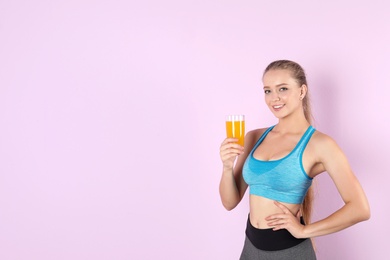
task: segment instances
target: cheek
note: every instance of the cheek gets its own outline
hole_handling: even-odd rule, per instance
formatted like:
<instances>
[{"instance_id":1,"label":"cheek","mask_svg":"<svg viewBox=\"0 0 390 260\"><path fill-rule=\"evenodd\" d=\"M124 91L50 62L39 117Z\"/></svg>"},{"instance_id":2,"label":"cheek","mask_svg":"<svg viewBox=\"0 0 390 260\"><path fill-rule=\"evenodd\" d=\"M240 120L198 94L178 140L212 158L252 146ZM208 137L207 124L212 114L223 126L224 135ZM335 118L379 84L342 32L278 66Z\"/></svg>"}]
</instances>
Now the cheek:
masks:
<instances>
[{"instance_id":1,"label":"cheek","mask_svg":"<svg viewBox=\"0 0 390 260\"><path fill-rule=\"evenodd\" d=\"M280 92L279 97L285 99L289 97L288 92L286 91L284 92Z\"/></svg>"},{"instance_id":2,"label":"cheek","mask_svg":"<svg viewBox=\"0 0 390 260\"><path fill-rule=\"evenodd\" d=\"M265 95L264 97L264 101L268 104L271 100L271 99L270 95Z\"/></svg>"}]
</instances>

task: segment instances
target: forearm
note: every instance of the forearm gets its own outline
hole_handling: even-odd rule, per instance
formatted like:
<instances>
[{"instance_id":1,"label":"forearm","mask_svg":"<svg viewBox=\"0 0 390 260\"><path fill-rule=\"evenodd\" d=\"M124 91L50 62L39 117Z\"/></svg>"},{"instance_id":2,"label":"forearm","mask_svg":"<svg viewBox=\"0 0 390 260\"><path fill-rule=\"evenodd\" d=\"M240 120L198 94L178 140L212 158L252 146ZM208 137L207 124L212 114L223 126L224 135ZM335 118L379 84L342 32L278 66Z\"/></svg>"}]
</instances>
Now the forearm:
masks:
<instances>
[{"instance_id":1,"label":"forearm","mask_svg":"<svg viewBox=\"0 0 390 260\"><path fill-rule=\"evenodd\" d=\"M221 199L223 205L227 210L231 210L237 206L241 199L240 197L240 193L234 176L233 169L223 169L222 176L220 182L219 190Z\"/></svg>"},{"instance_id":2,"label":"forearm","mask_svg":"<svg viewBox=\"0 0 390 260\"><path fill-rule=\"evenodd\" d=\"M334 233L349 227L359 222L367 220L370 216L369 209L361 205L357 205L351 202L347 203L341 208L328 217L324 219L305 226L303 237L308 238L320 236L329 234Z\"/></svg>"}]
</instances>

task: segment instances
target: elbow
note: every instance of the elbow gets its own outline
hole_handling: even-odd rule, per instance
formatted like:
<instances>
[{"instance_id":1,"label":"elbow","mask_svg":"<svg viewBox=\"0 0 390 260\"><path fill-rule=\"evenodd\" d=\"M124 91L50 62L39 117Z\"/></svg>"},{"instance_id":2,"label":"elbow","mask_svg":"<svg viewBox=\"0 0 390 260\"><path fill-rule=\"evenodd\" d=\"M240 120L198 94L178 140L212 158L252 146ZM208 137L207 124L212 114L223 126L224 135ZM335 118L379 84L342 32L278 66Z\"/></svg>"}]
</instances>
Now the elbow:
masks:
<instances>
[{"instance_id":1,"label":"elbow","mask_svg":"<svg viewBox=\"0 0 390 260\"><path fill-rule=\"evenodd\" d=\"M220 196L223 207L228 211L230 211L234 209L239 203L240 202L240 198L237 197L239 196L225 196L227 195L221 192L221 196Z\"/></svg>"},{"instance_id":2,"label":"elbow","mask_svg":"<svg viewBox=\"0 0 390 260\"><path fill-rule=\"evenodd\" d=\"M362 211L362 215L363 221L366 221L370 219L371 215L370 207L368 202L367 200L365 204L364 202L363 210Z\"/></svg>"},{"instance_id":3,"label":"elbow","mask_svg":"<svg viewBox=\"0 0 390 260\"><path fill-rule=\"evenodd\" d=\"M370 209L368 205L367 205L363 207L362 208L359 213L360 214L356 214L358 217L358 222L366 221L370 219L371 215L371 213Z\"/></svg>"},{"instance_id":4,"label":"elbow","mask_svg":"<svg viewBox=\"0 0 390 260\"><path fill-rule=\"evenodd\" d=\"M234 209L238 204L239 203L231 200L226 200L222 199L221 201L224 208L228 211L230 211Z\"/></svg>"},{"instance_id":5,"label":"elbow","mask_svg":"<svg viewBox=\"0 0 390 260\"><path fill-rule=\"evenodd\" d=\"M366 208L362 214L362 221L366 221L370 219L371 215L370 209L368 207L367 210Z\"/></svg>"},{"instance_id":6,"label":"elbow","mask_svg":"<svg viewBox=\"0 0 390 260\"><path fill-rule=\"evenodd\" d=\"M371 215L370 207L368 202L367 199L364 198L364 199L357 200L349 204L352 208L352 212L351 210L350 212L352 216L351 217L352 224L357 224L355 223L366 221L370 219Z\"/></svg>"},{"instance_id":7,"label":"elbow","mask_svg":"<svg viewBox=\"0 0 390 260\"><path fill-rule=\"evenodd\" d=\"M233 210L236 206L237 205L233 205L230 203L222 202L223 205L226 210L229 211Z\"/></svg>"},{"instance_id":8,"label":"elbow","mask_svg":"<svg viewBox=\"0 0 390 260\"><path fill-rule=\"evenodd\" d=\"M230 211L234 209L234 207L228 207L224 206L224 208L228 211Z\"/></svg>"}]
</instances>

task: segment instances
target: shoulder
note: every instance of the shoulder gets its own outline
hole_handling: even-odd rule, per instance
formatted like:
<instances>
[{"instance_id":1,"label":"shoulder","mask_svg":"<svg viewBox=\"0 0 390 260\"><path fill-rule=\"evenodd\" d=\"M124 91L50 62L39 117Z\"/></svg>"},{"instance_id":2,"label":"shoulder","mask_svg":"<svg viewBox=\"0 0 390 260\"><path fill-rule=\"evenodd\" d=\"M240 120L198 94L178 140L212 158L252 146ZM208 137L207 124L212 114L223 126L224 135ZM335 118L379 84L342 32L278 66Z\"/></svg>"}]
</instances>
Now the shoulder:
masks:
<instances>
[{"instance_id":1,"label":"shoulder","mask_svg":"<svg viewBox=\"0 0 390 260\"><path fill-rule=\"evenodd\" d=\"M251 150L255 144L268 128L258 128L260 129L255 129L250 131L246 133L245 138L245 143L248 148L248 145Z\"/></svg>"},{"instance_id":2,"label":"shoulder","mask_svg":"<svg viewBox=\"0 0 390 260\"><path fill-rule=\"evenodd\" d=\"M254 139L258 140L261 136L268 128L258 128L260 129L255 129L248 132L247 133L245 137L247 139Z\"/></svg>"},{"instance_id":3,"label":"shoulder","mask_svg":"<svg viewBox=\"0 0 390 260\"><path fill-rule=\"evenodd\" d=\"M321 148L331 147L333 146L337 146L337 145L334 139L328 135L317 130L313 133L311 140L311 141L313 145L318 146Z\"/></svg>"},{"instance_id":4,"label":"shoulder","mask_svg":"<svg viewBox=\"0 0 390 260\"><path fill-rule=\"evenodd\" d=\"M313 133L313 135L309 144L314 151L322 158L326 157L331 158L335 156L337 154L342 153L342 152L340 148L334 139L328 135L317 130Z\"/></svg>"}]
</instances>

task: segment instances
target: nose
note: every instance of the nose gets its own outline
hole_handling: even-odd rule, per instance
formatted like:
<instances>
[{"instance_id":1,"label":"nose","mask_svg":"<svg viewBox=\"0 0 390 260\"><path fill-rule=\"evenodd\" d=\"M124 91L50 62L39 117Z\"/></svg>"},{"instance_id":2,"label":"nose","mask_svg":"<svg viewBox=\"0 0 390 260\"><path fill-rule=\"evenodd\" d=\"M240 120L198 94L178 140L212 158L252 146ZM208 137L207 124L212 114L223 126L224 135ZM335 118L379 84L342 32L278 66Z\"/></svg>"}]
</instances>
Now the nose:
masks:
<instances>
[{"instance_id":1,"label":"nose","mask_svg":"<svg viewBox=\"0 0 390 260\"><path fill-rule=\"evenodd\" d=\"M279 94L275 92L273 92L272 95L272 101L279 101L280 99Z\"/></svg>"}]
</instances>

